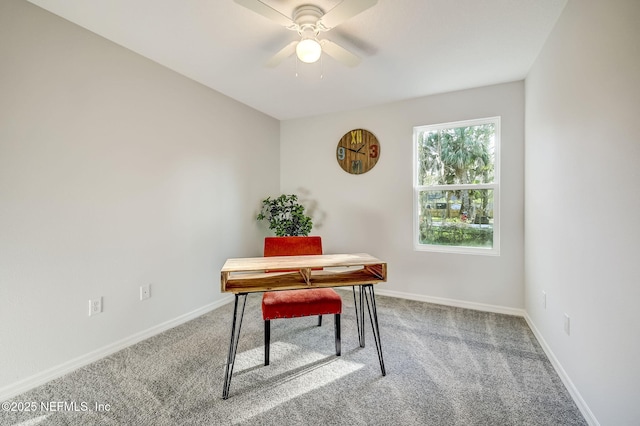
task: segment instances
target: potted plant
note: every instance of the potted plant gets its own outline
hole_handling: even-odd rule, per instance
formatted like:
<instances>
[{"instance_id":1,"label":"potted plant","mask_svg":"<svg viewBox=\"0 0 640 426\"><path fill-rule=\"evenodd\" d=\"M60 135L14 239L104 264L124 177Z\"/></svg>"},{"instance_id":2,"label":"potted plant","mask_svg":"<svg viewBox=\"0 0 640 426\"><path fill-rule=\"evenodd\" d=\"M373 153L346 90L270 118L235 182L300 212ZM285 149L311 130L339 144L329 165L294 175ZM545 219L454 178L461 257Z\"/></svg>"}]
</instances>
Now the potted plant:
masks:
<instances>
[{"instance_id":1,"label":"potted plant","mask_svg":"<svg viewBox=\"0 0 640 426\"><path fill-rule=\"evenodd\" d=\"M269 197L263 200L261 210L257 217L258 221L266 220L269 224L269 228L275 232L276 236L264 237L264 256L318 255L323 254L321 236L309 236L312 226L312 219L305 214L305 208L298 201L297 196L293 194L289 195L284 194L276 198Z\"/></svg>"},{"instance_id":2,"label":"potted plant","mask_svg":"<svg viewBox=\"0 0 640 426\"><path fill-rule=\"evenodd\" d=\"M286 236L308 236L313 226L311 218L305 214L305 208L299 203L296 194L287 195L283 194L276 198L268 197L262 201L262 207L260 212L257 217L258 221L266 220L269 224L269 229L273 230L277 236L281 237Z\"/></svg>"}]
</instances>

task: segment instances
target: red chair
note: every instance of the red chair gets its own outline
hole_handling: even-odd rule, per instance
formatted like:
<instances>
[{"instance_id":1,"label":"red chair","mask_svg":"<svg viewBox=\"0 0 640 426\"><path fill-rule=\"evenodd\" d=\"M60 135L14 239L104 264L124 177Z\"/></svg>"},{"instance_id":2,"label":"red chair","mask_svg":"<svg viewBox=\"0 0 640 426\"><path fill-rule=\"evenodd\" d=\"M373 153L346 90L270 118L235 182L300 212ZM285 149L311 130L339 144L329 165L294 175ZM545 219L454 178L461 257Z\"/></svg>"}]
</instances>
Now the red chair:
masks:
<instances>
[{"instance_id":1,"label":"red chair","mask_svg":"<svg viewBox=\"0 0 640 426\"><path fill-rule=\"evenodd\" d=\"M322 326L322 315L334 314L335 326L335 339L336 355L341 356L340 323L340 318L342 307L342 301L340 296L333 288L316 288L312 289L273 291L263 293L262 307L265 335L265 365L269 365L270 341L270 321L274 319L319 315L318 326ZM322 254L322 246L321 237L317 236L309 237L265 237L264 256L315 255Z\"/></svg>"}]
</instances>

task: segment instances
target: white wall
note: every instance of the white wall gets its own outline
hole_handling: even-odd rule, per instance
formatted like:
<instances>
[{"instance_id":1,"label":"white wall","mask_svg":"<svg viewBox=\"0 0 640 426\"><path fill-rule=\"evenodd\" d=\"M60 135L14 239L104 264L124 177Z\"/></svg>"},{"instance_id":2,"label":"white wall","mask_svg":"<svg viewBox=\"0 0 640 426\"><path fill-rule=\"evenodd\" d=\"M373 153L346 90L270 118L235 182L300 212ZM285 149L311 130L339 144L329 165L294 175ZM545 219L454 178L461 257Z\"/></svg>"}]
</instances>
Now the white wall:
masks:
<instances>
[{"instance_id":1,"label":"white wall","mask_svg":"<svg viewBox=\"0 0 640 426\"><path fill-rule=\"evenodd\" d=\"M640 3L634 0L609 2L571 0L526 81L420 98L354 111L280 123L23 1L0 1L0 327L0 393L29 378L154 327L224 300L218 288L218 271L227 256L260 254L263 230L258 230L252 216L263 196L287 191L300 194L317 221L313 234L322 235L327 252L367 251L389 262L389 283L380 287L405 296L516 310L526 307L528 319L567 374L594 422L605 424L636 424L640 418L637 385L640 381L640 322L635 308L640 295L633 261L640 230L634 221L640 206L636 185L639 179L640 45ZM412 126L492 116L502 116L502 254L498 257L417 252L412 249ZM374 131L383 146L381 159L372 171L359 177L342 172L335 159L335 146L345 131L360 127ZM88 298L104 297L104 313L87 318ZM138 286L152 282L152 299L138 302ZM563 334L563 313L571 315L571 336ZM523 150L526 92L526 162ZM542 308L541 291L548 292L547 309ZM526 212L523 205L526 176Z\"/></svg>"},{"instance_id":2,"label":"white wall","mask_svg":"<svg viewBox=\"0 0 640 426\"><path fill-rule=\"evenodd\" d=\"M317 205L314 214L317 226L311 233L323 236L325 252L367 252L388 262L389 283L379 286L381 290L398 292L423 300L438 298L517 309L524 308L523 281L523 190L524 86L522 82L506 84L427 97L342 113L281 122L281 188L283 192L296 192ZM412 139L414 126L486 117L502 116L501 256L464 255L414 251L412 237L413 203L412 180ZM381 145L381 156L376 166L365 175L352 175L345 172L338 165L335 154L338 141L348 130L364 127L376 135Z\"/></svg>"},{"instance_id":3,"label":"white wall","mask_svg":"<svg viewBox=\"0 0 640 426\"><path fill-rule=\"evenodd\" d=\"M587 413L591 421L606 425L640 425L640 367L640 337L638 257L640 199L638 191L640 155L640 3L636 0L621 1L571 0L568 4L526 80L526 264L526 308L531 321L562 366L591 413ZM570 336L563 332L563 313L569 314L571 319ZM547 309L542 308L542 290L547 292Z\"/></svg>"},{"instance_id":4,"label":"white wall","mask_svg":"<svg viewBox=\"0 0 640 426\"><path fill-rule=\"evenodd\" d=\"M262 236L253 218L263 196L279 190L279 122L23 1L0 1L0 216L0 390L11 393L12 386L126 338L227 298L219 293L219 271L226 257L260 254ZM103 296L104 313L88 318L88 299ZM152 283L152 299L139 301L139 285Z\"/></svg>"}]
</instances>

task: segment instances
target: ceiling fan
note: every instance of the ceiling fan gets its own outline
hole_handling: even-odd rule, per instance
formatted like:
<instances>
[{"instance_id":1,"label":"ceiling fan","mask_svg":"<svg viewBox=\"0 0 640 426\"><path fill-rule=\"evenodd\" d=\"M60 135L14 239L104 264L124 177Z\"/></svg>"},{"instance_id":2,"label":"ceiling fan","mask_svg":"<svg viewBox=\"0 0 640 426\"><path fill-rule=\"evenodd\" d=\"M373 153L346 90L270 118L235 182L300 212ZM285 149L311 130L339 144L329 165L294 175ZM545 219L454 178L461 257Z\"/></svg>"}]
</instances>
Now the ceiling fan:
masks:
<instances>
[{"instance_id":1,"label":"ceiling fan","mask_svg":"<svg viewBox=\"0 0 640 426\"><path fill-rule=\"evenodd\" d=\"M289 30L298 32L301 40L291 42L269 59L266 64L267 67L275 67L287 58L295 53L300 61L307 63L317 62L323 52L340 62L350 67L356 67L360 62L360 58L341 46L327 39L318 40L319 33L328 31L376 4L378 0L344 0L332 9L325 13L320 7L309 4L300 5L294 10L291 18L259 0L233 0L238 4L276 22Z\"/></svg>"}]
</instances>

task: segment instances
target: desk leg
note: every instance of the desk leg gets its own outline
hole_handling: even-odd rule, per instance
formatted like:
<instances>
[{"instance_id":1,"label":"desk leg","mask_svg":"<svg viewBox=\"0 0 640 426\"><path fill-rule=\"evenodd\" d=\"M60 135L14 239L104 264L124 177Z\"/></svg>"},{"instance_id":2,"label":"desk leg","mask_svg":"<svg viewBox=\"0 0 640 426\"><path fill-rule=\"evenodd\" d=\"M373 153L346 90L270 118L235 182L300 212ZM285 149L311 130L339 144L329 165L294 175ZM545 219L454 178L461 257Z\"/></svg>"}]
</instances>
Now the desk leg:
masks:
<instances>
[{"instance_id":1,"label":"desk leg","mask_svg":"<svg viewBox=\"0 0 640 426\"><path fill-rule=\"evenodd\" d=\"M386 376L386 371L383 358L381 342L375 298L373 287L370 283L369 285L364 285L364 293L366 300L368 310L373 332L375 342L381 369L383 376ZM362 303L361 299L361 311L363 311Z\"/></svg>"},{"instance_id":2,"label":"desk leg","mask_svg":"<svg viewBox=\"0 0 640 426\"><path fill-rule=\"evenodd\" d=\"M377 312L377 308L375 300L375 296L372 284L368 284L359 286L359 298L356 297L355 286L353 286L354 305L357 323L359 340L360 347L365 347L365 335L364 308L365 300L371 324L381 369L383 376L386 376L386 371L383 358L380 333Z\"/></svg>"},{"instance_id":3,"label":"desk leg","mask_svg":"<svg viewBox=\"0 0 640 426\"><path fill-rule=\"evenodd\" d=\"M240 294L235 294L234 311L231 332L231 336L225 372L225 378L222 398L226 400L229 396L229 392L234 363L239 339L244 311L246 303L247 293L238 293ZM239 297L243 297L243 301L239 321L237 321L238 307ZM236 327L236 321L237 323L237 330Z\"/></svg>"},{"instance_id":4,"label":"desk leg","mask_svg":"<svg viewBox=\"0 0 640 426\"><path fill-rule=\"evenodd\" d=\"M356 297L355 286L352 286L353 291L354 303L357 325L359 342L359 346L363 348L365 347L365 340L364 317L364 308L363 299L364 295L363 291L362 286L359 286L359 302Z\"/></svg>"}]
</instances>

